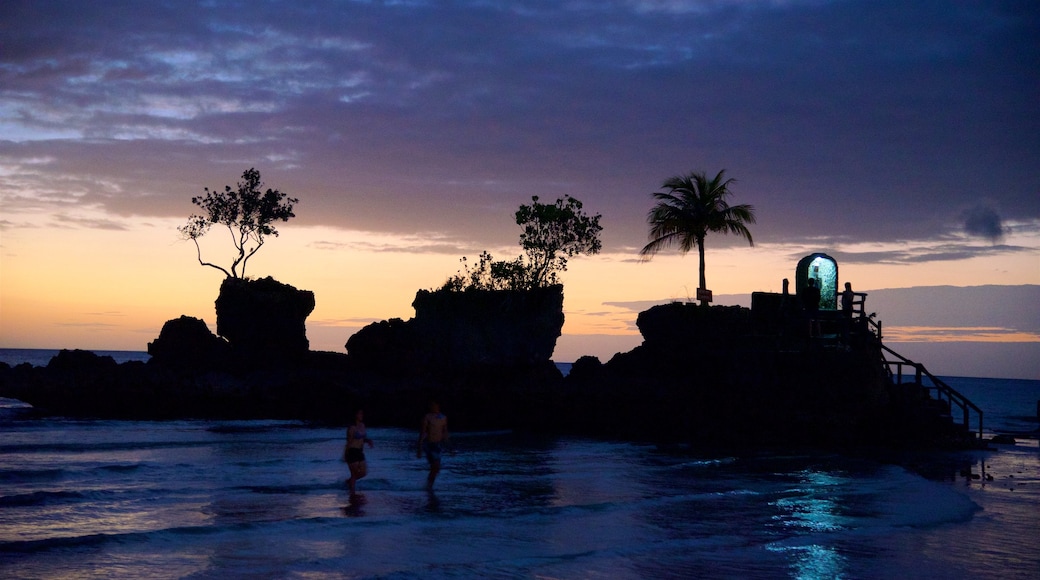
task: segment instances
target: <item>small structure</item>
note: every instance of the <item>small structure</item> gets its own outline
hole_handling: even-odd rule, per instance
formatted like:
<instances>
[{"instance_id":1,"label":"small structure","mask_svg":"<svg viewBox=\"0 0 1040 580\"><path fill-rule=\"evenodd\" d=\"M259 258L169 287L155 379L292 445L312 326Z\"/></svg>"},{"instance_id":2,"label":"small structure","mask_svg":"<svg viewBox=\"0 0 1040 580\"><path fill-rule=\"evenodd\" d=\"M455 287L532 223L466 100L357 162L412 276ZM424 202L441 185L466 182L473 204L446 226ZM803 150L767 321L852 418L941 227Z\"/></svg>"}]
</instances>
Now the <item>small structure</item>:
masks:
<instances>
[{"instance_id":1,"label":"small structure","mask_svg":"<svg viewBox=\"0 0 1040 580\"><path fill-rule=\"evenodd\" d=\"M836 339L843 336L846 343L849 339L848 329L852 321L838 312L838 266L835 259L824 253L814 253L801 259L797 264L795 274L795 294L789 294L788 280L784 279L784 290L782 294L759 292L752 293L752 320L756 334L798 341L808 338L825 338ZM820 297L817 309L807 308L803 300L811 282L819 291ZM863 306L866 294L856 293L858 329L865 332Z\"/></svg>"},{"instance_id":2,"label":"small structure","mask_svg":"<svg viewBox=\"0 0 1040 580\"><path fill-rule=\"evenodd\" d=\"M933 421L940 425L952 425L952 430L936 426L933 433L941 433L960 443L979 444L983 442L983 414L980 408L926 369L923 364L912 361L883 344L881 323L865 310L866 293L854 292L851 311L843 313L839 307L839 290L838 267L835 259L823 253L814 253L803 258L797 263L795 275L796 295L790 295L786 278L783 293L756 292L752 294L751 319L752 333L760 343L784 352L844 352L853 355L858 352L875 352L891 390L890 395L899 399L906 413L919 412L918 421ZM807 309L801 299L811 279L820 291L819 310Z\"/></svg>"},{"instance_id":3,"label":"small structure","mask_svg":"<svg viewBox=\"0 0 1040 580\"><path fill-rule=\"evenodd\" d=\"M801 295L808 284L809 279L815 280L815 286L820 289L820 310L836 310L838 293L838 266L834 258L822 253L815 253L801 259L797 264L795 278L797 295Z\"/></svg>"}]
</instances>

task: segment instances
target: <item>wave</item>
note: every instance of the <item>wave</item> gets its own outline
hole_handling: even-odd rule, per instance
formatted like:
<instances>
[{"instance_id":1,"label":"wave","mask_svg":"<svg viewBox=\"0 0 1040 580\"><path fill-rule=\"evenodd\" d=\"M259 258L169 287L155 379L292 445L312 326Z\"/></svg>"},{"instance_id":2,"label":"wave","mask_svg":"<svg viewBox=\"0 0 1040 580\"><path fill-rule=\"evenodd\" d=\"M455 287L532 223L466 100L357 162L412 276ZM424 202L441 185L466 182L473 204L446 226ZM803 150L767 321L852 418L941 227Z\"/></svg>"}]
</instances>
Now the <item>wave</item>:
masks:
<instances>
[{"instance_id":1,"label":"wave","mask_svg":"<svg viewBox=\"0 0 1040 580\"><path fill-rule=\"evenodd\" d=\"M84 453L187 448L198 448L223 444L223 440L207 439L201 440L166 440L74 442L13 443L0 445L0 454L16 454L64 452L71 453ZM316 437L296 438L286 441L280 440L276 443L299 445L303 444L324 443L342 439L338 437L324 436ZM266 439L235 439L235 443L240 445L247 444L265 444L273 441Z\"/></svg>"},{"instance_id":2,"label":"wave","mask_svg":"<svg viewBox=\"0 0 1040 580\"><path fill-rule=\"evenodd\" d=\"M96 469L109 472L124 473L134 472L142 468L142 464L113 464L111 465L106 465L98 466Z\"/></svg>"},{"instance_id":3,"label":"wave","mask_svg":"<svg viewBox=\"0 0 1040 580\"><path fill-rule=\"evenodd\" d=\"M19 540L0 542L0 553L20 553L24 554L63 549L101 546L110 543L126 544L146 541L166 535L182 535L193 536L213 534L228 530L248 528L250 524L233 524L225 526L190 526L170 528L153 531L114 533L100 533L75 536L67 536L30 540Z\"/></svg>"},{"instance_id":4,"label":"wave","mask_svg":"<svg viewBox=\"0 0 1040 580\"><path fill-rule=\"evenodd\" d=\"M0 454L69 452L82 453L139 450L162 449L188 447L200 447L212 445L213 441L115 441L80 443L73 442L17 443L0 445Z\"/></svg>"},{"instance_id":5,"label":"wave","mask_svg":"<svg viewBox=\"0 0 1040 580\"><path fill-rule=\"evenodd\" d=\"M29 553L45 551L60 548L94 546L110 542L114 535L106 534L91 534L91 535L17 541L0 542L0 553Z\"/></svg>"},{"instance_id":6,"label":"wave","mask_svg":"<svg viewBox=\"0 0 1040 580\"><path fill-rule=\"evenodd\" d=\"M60 468L53 468L51 469L20 469L0 470L0 482L23 482L28 480L49 481L60 479L66 474L65 470Z\"/></svg>"},{"instance_id":7,"label":"wave","mask_svg":"<svg viewBox=\"0 0 1040 580\"><path fill-rule=\"evenodd\" d=\"M219 434L262 433L286 430L295 430L308 429L312 428L309 424L298 421L262 421L253 420L234 423L223 423L210 426L205 429L207 432Z\"/></svg>"},{"instance_id":8,"label":"wave","mask_svg":"<svg viewBox=\"0 0 1040 580\"><path fill-rule=\"evenodd\" d=\"M235 486L227 489L235 491L246 491L258 494L277 494L302 495L320 491L338 490L343 489L343 485L341 481L338 483L321 483L307 484L285 485L251 485ZM371 483L369 479L364 481Z\"/></svg>"},{"instance_id":9,"label":"wave","mask_svg":"<svg viewBox=\"0 0 1040 580\"><path fill-rule=\"evenodd\" d=\"M692 460L664 466L662 469L669 470L678 470L690 468L714 467L733 464L737 462L737 458L733 457L726 457L724 458L697 460Z\"/></svg>"},{"instance_id":10,"label":"wave","mask_svg":"<svg viewBox=\"0 0 1040 580\"><path fill-rule=\"evenodd\" d=\"M39 491L30 493L7 496L0 496L0 507L21 507L51 505L58 503L72 503L82 501L88 497L82 492L68 491Z\"/></svg>"}]
</instances>

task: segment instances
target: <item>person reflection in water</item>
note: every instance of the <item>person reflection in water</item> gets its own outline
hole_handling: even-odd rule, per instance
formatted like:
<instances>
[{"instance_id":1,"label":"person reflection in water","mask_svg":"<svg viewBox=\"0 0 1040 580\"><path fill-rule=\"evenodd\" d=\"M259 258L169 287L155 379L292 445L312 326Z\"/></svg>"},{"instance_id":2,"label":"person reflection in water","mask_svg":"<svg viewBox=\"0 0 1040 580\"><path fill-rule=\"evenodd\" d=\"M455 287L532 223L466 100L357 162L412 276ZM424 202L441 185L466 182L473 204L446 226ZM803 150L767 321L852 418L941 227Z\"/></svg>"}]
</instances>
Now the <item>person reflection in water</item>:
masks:
<instances>
[{"instance_id":1,"label":"person reflection in water","mask_svg":"<svg viewBox=\"0 0 1040 580\"><path fill-rule=\"evenodd\" d=\"M430 469L427 481L427 489L432 489L436 478L441 468L441 459L443 448L450 436L448 429L446 416L440 410L439 402L431 401L429 405L429 411L423 418L421 423L417 447L417 458L421 458L425 453Z\"/></svg>"},{"instance_id":2,"label":"person reflection in water","mask_svg":"<svg viewBox=\"0 0 1040 580\"><path fill-rule=\"evenodd\" d=\"M343 460L348 464L350 475L348 482L351 495L355 495L357 481L367 476L367 465L363 447L367 443L370 449L374 447L373 441L367 437L363 410L358 409L355 414L354 423L347 428L346 443Z\"/></svg>"}]
</instances>

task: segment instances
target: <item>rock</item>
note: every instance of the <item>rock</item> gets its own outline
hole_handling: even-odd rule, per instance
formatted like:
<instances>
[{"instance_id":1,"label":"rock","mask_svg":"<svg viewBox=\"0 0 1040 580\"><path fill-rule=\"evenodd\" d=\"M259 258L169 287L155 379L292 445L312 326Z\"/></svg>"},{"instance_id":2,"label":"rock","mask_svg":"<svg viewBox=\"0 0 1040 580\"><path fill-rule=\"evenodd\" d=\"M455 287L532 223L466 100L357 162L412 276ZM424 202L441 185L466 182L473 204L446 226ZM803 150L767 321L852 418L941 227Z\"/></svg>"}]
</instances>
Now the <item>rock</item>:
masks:
<instances>
[{"instance_id":1,"label":"rock","mask_svg":"<svg viewBox=\"0 0 1040 580\"><path fill-rule=\"evenodd\" d=\"M304 320L314 308L314 295L267 278L259 281L225 279L217 303L218 338L200 320L185 316L168 322L148 348L152 361L117 365L108 357L65 350L46 367L0 367L0 396L13 396L49 412L129 418L221 417L347 421L350 409L363 405L373 424L413 428L431 395L439 399L457 429L517 429L538 433L569 433L724 450L942 447L964 438L946 416L937 414L923 388L892 384L887 375L880 341L865 338L845 349L788 337L782 324L753 323L750 309L677 304L655 306L637 317L644 343L603 363L594 357L580 357L565 379L550 359L564 322L562 285L528 292L490 291L418 291L414 319L391 319L370 324L347 340L347 354L309 352Z\"/></svg>"},{"instance_id":2,"label":"rock","mask_svg":"<svg viewBox=\"0 0 1040 580\"><path fill-rule=\"evenodd\" d=\"M362 367L380 369L391 374L399 374L403 368L417 374L432 370L447 371L480 367L530 367L540 365L550 360L564 322L562 285L525 291L500 291L470 290L459 292L446 290L418 291L414 301L415 317L407 321L396 319L370 324L348 339L346 346L349 357Z\"/></svg>"},{"instance_id":3,"label":"rock","mask_svg":"<svg viewBox=\"0 0 1040 580\"><path fill-rule=\"evenodd\" d=\"M609 437L619 413L625 414L627 428L645 439L733 447L752 447L800 445L833 448L849 445L886 445L893 442L900 432L887 422L890 401L878 346L865 346L855 349L779 348L774 337L754 334L748 308L674 303L653 307L639 314L637 324L645 341L630 352L618 353L600 368L591 360L583 370L576 363L564 381L569 410L562 412L586 430L603 430L600 434Z\"/></svg>"},{"instance_id":4,"label":"rock","mask_svg":"<svg viewBox=\"0 0 1040 580\"><path fill-rule=\"evenodd\" d=\"M461 292L419 290L413 303L416 313L413 323L419 341L429 352L433 363L453 367L474 364L513 366L538 364L550 360L564 322L562 284L549 287L523 291L492 291L472 290Z\"/></svg>"},{"instance_id":5,"label":"rock","mask_svg":"<svg viewBox=\"0 0 1040 580\"><path fill-rule=\"evenodd\" d=\"M213 334L202 319L182 315L180 318L170 320L165 323L158 337L147 345L147 351L151 356L150 363L158 366L192 372L220 369L228 367L228 360L231 350L227 342Z\"/></svg>"},{"instance_id":6,"label":"rock","mask_svg":"<svg viewBox=\"0 0 1040 580\"><path fill-rule=\"evenodd\" d=\"M306 319L316 306L313 292L301 290L268 277L256 280L226 278L222 284L215 304L217 317L217 334L227 340L237 361L250 366L273 366L296 363L306 356L309 348L309 342L306 336Z\"/></svg>"},{"instance_id":7,"label":"rock","mask_svg":"<svg viewBox=\"0 0 1040 580\"><path fill-rule=\"evenodd\" d=\"M351 360L360 367L367 369L381 370L391 375L410 374L408 369L414 369L428 361L428 355L422 352L416 339L413 325L398 318L371 323L349 337L345 347Z\"/></svg>"},{"instance_id":8,"label":"rock","mask_svg":"<svg viewBox=\"0 0 1040 580\"><path fill-rule=\"evenodd\" d=\"M90 351L76 349L71 351L63 349L48 362L46 368L51 371L70 373L92 374L112 372L118 364L111 356L100 356Z\"/></svg>"},{"instance_id":9,"label":"rock","mask_svg":"<svg viewBox=\"0 0 1040 580\"><path fill-rule=\"evenodd\" d=\"M351 366L367 373L366 383L379 385L371 389L368 404L371 416L394 417L394 421L410 427L423 411L427 399L434 395L451 415L457 429L500 429L524 426L528 429L553 424L551 417L557 409L562 375L550 359L563 326L563 298L562 285L526 291L418 291L414 301L415 317L409 320L393 319L370 324L349 338L346 345ZM410 400L414 407L402 405Z\"/></svg>"},{"instance_id":10,"label":"rock","mask_svg":"<svg viewBox=\"0 0 1040 580\"><path fill-rule=\"evenodd\" d=\"M603 365L597 357L586 355L577 359L572 365L568 376L577 376L577 380L583 380L594 381L601 377L603 372Z\"/></svg>"},{"instance_id":11,"label":"rock","mask_svg":"<svg viewBox=\"0 0 1040 580\"><path fill-rule=\"evenodd\" d=\"M636 323L644 339L644 343L653 348L665 348L669 345L681 344L689 348L707 348L711 349L726 348L746 342L751 330L751 314L749 309L736 306L702 306L697 304L675 302L670 304L658 305L639 313Z\"/></svg>"}]
</instances>

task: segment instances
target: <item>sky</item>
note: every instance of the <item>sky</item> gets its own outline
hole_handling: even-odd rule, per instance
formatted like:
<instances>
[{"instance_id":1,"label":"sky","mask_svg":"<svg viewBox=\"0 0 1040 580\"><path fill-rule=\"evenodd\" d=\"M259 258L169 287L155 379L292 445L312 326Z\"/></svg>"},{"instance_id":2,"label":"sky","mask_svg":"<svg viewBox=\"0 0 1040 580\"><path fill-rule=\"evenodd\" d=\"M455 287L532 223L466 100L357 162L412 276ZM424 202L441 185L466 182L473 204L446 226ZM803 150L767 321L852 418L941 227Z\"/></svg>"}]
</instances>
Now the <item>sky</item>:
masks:
<instances>
[{"instance_id":1,"label":"sky","mask_svg":"<svg viewBox=\"0 0 1040 580\"><path fill-rule=\"evenodd\" d=\"M0 4L0 347L145 350L166 320L186 314L216 325L213 305L223 273L199 265L194 246L176 231L197 210L190 198L235 183L253 166L270 186L299 199L295 215L248 263L248 276L268 276L316 294L317 307L306 322L312 349L342 351L349 336L372 321L412 317L415 291L435 288L485 249L501 260L520 255L514 211L537 194L544 202L569 194L601 217L603 252L571 260L564 282L566 322L554 358L565 362L587 353L604 359L640 344L634 318L646 305L696 297L698 256L667 249L641 262L652 195L668 177L696 171L733 177L731 202L754 205L753 246L732 235L707 238L707 284L719 303L737 303L755 291L779 291L801 256L823 251L837 259L841 281L885 299L879 312L895 348L918 352L934 374L1040 378L1040 12L1037 2L756 0L508 1L326 1L78 2L7 0ZM230 264L231 242L215 229L201 241L205 260Z\"/></svg>"}]
</instances>

